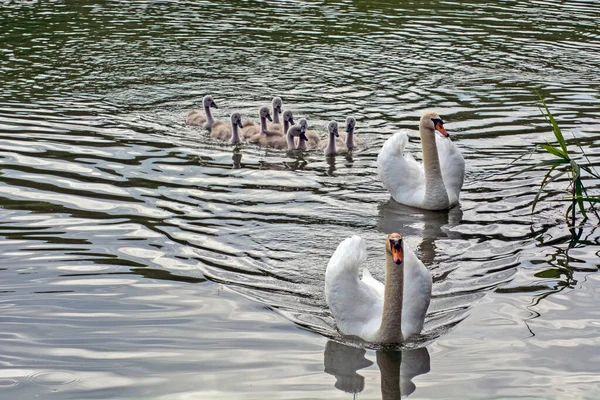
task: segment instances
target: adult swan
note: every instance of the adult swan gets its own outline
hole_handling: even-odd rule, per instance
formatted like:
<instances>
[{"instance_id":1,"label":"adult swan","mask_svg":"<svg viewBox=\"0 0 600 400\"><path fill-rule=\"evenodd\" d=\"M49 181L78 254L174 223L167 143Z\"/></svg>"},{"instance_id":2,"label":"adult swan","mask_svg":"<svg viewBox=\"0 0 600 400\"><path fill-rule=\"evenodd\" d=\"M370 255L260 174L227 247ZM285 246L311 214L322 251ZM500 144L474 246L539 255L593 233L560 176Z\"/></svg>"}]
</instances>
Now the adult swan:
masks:
<instances>
[{"instance_id":1,"label":"adult swan","mask_svg":"<svg viewBox=\"0 0 600 400\"><path fill-rule=\"evenodd\" d=\"M381 180L392 196L394 200L399 203L414 207L431 210L441 210L450 208L458 203L459 195L464 179L465 162L461 153L450 140L449 135L444 128L442 119L434 112L425 112L420 120L420 135L422 144L423 164L418 163L409 153L404 153L404 149L409 139L405 132L397 132L385 142L378 156L378 167ZM436 130L443 136L435 135Z\"/></svg>"},{"instance_id":2,"label":"adult swan","mask_svg":"<svg viewBox=\"0 0 600 400\"><path fill-rule=\"evenodd\" d=\"M357 336L368 342L385 343L400 343L421 332L431 296L432 284L431 274L404 242L400 234L394 233L387 236L386 243L386 268L385 285L374 279L365 266L361 280L358 275L359 266L367 257L365 240L358 236L348 238L341 242L329 262L325 276L325 287L326 301L336 321L338 327L342 334Z\"/></svg>"}]
</instances>

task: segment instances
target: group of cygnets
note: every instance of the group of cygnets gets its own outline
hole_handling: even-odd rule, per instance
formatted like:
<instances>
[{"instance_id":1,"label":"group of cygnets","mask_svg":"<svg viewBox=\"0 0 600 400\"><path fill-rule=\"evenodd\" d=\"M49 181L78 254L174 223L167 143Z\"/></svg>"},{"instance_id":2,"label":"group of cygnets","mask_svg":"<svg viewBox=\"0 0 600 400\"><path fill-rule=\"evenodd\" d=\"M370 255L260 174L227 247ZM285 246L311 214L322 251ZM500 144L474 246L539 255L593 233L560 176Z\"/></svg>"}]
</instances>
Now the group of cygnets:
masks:
<instances>
[{"instance_id":1,"label":"group of cygnets","mask_svg":"<svg viewBox=\"0 0 600 400\"><path fill-rule=\"evenodd\" d=\"M215 121L210 108L218 108L212 96L207 94L203 99L203 112L199 110L189 111L185 124L199 126L210 131L211 137L235 144L243 141L257 144L261 146L279 149L296 150L322 150L326 156L346 153L356 147L357 142L354 136L356 122L353 117L347 117L345 130L339 131L337 122L331 121L328 125L328 137L322 139L318 133L313 130L308 130L308 124L306 119L302 118L295 124L291 110L282 111L283 103L281 97L274 97L272 101L272 115L268 106L264 106L259 109L259 125L251 120L242 121L240 112L233 112L230 119L231 123Z\"/></svg>"}]
</instances>

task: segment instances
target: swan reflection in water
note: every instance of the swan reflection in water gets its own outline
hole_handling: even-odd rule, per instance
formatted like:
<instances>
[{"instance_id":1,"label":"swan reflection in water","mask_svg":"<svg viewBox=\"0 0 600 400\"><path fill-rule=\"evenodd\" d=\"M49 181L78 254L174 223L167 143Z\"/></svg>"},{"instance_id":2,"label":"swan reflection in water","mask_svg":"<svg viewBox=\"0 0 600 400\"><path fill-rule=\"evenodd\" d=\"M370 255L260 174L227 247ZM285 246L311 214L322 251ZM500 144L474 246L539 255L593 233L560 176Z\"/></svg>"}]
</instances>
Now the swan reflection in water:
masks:
<instances>
[{"instance_id":1,"label":"swan reflection in water","mask_svg":"<svg viewBox=\"0 0 600 400\"><path fill-rule=\"evenodd\" d=\"M451 231L451 228L459 224L462 218L462 211L459 204L449 210L439 211L434 211L419 209L400 204L391 199L387 203L379 204L379 218L377 226L378 231L387 234L391 232L399 232L406 237L421 237L422 239L418 249L421 254L421 261L427 266L431 265L434 261L436 248L435 243L438 238L445 238L460 239L460 233Z\"/></svg>"},{"instance_id":2,"label":"swan reflection in water","mask_svg":"<svg viewBox=\"0 0 600 400\"><path fill-rule=\"evenodd\" d=\"M416 387L412 379L418 375L424 374L430 371L430 357L426 347L408 350L377 350L376 355L376 361L380 371L381 379L381 391L383 400L401 399L399 397L409 395L415 391ZM354 394L362 392L365 387L365 378L356 372L359 370L371 366L373 362L365 358L366 350L349 346L330 340L326 344L324 355L325 372L336 377L335 387L345 392Z\"/></svg>"}]
</instances>

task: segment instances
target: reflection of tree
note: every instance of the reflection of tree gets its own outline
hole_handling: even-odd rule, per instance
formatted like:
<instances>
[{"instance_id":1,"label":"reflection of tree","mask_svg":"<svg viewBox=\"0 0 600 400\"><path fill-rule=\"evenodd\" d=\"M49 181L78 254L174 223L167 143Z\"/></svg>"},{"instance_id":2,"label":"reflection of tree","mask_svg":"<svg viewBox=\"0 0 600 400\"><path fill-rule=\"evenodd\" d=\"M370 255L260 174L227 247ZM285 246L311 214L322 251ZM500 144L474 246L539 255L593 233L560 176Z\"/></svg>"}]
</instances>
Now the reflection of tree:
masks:
<instances>
[{"instance_id":1,"label":"reflection of tree","mask_svg":"<svg viewBox=\"0 0 600 400\"><path fill-rule=\"evenodd\" d=\"M427 348L421 348L410 350L378 350L376 356L381 375L381 385L382 399L387 400L398 399L414 392L416 388L412 380L415 376L427 373L430 369L430 359ZM336 380L335 387L345 392L355 394L363 391L365 386L364 377L356 373L360 369L372 366L372 362L365 358L366 350L349 346L329 340L326 345L324 356L325 372L335 376Z\"/></svg>"}]
</instances>

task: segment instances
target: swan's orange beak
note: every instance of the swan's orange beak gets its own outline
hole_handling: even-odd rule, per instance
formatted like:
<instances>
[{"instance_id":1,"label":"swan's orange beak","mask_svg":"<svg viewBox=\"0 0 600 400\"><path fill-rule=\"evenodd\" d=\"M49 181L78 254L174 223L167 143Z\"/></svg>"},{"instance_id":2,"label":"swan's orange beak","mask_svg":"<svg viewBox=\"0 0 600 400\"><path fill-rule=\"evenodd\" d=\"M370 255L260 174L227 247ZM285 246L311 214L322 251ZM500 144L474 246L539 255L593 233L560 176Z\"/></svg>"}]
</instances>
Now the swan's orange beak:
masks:
<instances>
[{"instance_id":1,"label":"swan's orange beak","mask_svg":"<svg viewBox=\"0 0 600 400\"><path fill-rule=\"evenodd\" d=\"M391 238L390 241L390 247L393 260L394 264L402 264L403 262L404 255L403 254L402 239L400 238Z\"/></svg>"},{"instance_id":2,"label":"swan's orange beak","mask_svg":"<svg viewBox=\"0 0 600 400\"><path fill-rule=\"evenodd\" d=\"M435 124L435 129L441 133L444 137L449 137L449 135L447 131L445 129L442 123L443 122L437 122L436 126Z\"/></svg>"}]
</instances>

